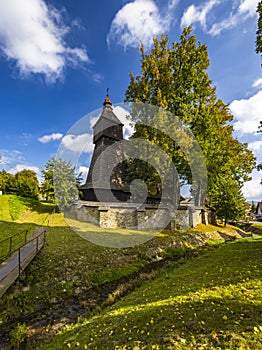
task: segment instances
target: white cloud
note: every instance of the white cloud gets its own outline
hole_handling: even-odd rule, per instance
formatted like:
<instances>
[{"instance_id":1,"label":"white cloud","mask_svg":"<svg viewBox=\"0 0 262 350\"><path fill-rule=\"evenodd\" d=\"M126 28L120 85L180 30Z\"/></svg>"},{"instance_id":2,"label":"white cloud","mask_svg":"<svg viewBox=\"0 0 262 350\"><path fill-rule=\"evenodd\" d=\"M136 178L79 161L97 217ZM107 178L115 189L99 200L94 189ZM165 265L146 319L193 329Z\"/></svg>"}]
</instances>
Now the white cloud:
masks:
<instances>
[{"instance_id":1,"label":"white cloud","mask_svg":"<svg viewBox=\"0 0 262 350\"><path fill-rule=\"evenodd\" d=\"M85 183L87 176L88 175L89 167L83 166L79 166L78 170L77 168L77 173L81 173L82 183Z\"/></svg>"},{"instance_id":2,"label":"white cloud","mask_svg":"<svg viewBox=\"0 0 262 350\"><path fill-rule=\"evenodd\" d=\"M228 17L220 22L216 23L214 23L208 33L214 36L219 35L221 32L235 27L247 19L256 15L256 11L258 2L257 0L241 0L239 5L235 12L232 11Z\"/></svg>"},{"instance_id":3,"label":"white cloud","mask_svg":"<svg viewBox=\"0 0 262 350\"><path fill-rule=\"evenodd\" d=\"M229 107L236 121L234 123L234 129L242 134L256 134L257 132L260 120L262 120L262 89L254 95L248 99L235 100L231 103Z\"/></svg>"},{"instance_id":4,"label":"white cloud","mask_svg":"<svg viewBox=\"0 0 262 350\"><path fill-rule=\"evenodd\" d=\"M53 133L49 135L45 135L37 139L42 143L48 143L48 142L61 139L63 136L63 134L59 133Z\"/></svg>"},{"instance_id":5,"label":"white cloud","mask_svg":"<svg viewBox=\"0 0 262 350\"><path fill-rule=\"evenodd\" d=\"M152 38L168 30L171 22L172 15L172 11L177 4L179 0L173 0L169 1L164 15L161 15L159 9L153 0L137 0L128 3L123 7L121 8L113 19L108 37L108 43L115 40L119 44L125 47L131 46L132 47L138 47L141 41L147 49L149 47L153 44Z\"/></svg>"},{"instance_id":6,"label":"white cloud","mask_svg":"<svg viewBox=\"0 0 262 350\"><path fill-rule=\"evenodd\" d=\"M23 164L17 164L15 167L16 170L12 169L8 172L15 174L13 173L19 172L25 169L27 170L31 170L35 172L36 174L40 174L41 170L36 166L34 166Z\"/></svg>"},{"instance_id":7,"label":"white cloud","mask_svg":"<svg viewBox=\"0 0 262 350\"><path fill-rule=\"evenodd\" d=\"M252 87L258 87L262 86L262 78L258 78L257 81L256 79L252 85Z\"/></svg>"},{"instance_id":8,"label":"white cloud","mask_svg":"<svg viewBox=\"0 0 262 350\"><path fill-rule=\"evenodd\" d=\"M93 146L94 148L93 141L93 137L91 134L85 133L86 134L75 135L69 134L63 137L62 141L61 142L62 147L73 152L84 152L88 153L93 151Z\"/></svg>"},{"instance_id":9,"label":"white cloud","mask_svg":"<svg viewBox=\"0 0 262 350\"><path fill-rule=\"evenodd\" d=\"M102 82L104 78L102 74L98 73L94 73L93 76L93 80L97 83L101 83Z\"/></svg>"},{"instance_id":10,"label":"white cloud","mask_svg":"<svg viewBox=\"0 0 262 350\"><path fill-rule=\"evenodd\" d=\"M250 201L254 200L255 201L260 201L262 198L262 187L260 183L261 177L262 179L262 174L257 171L253 171L252 178L252 180L248 182L245 183L243 187L243 193L245 198Z\"/></svg>"},{"instance_id":11,"label":"white cloud","mask_svg":"<svg viewBox=\"0 0 262 350\"><path fill-rule=\"evenodd\" d=\"M242 0L239 7L239 13L244 15L247 16L251 17L255 15L256 13L258 2L258 0Z\"/></svg>"},{"instance_id":12,"label":"white cloud","mask_svg":"<svg viewBox=\"0 0 262 350\"><path fill-rule=\"evenodd\" d=\"M3 169L9 172L16 173L17 171L17 164L21 162L23 162L24 159L22 154L20 151L14 150L1 149L0 152L0 167L1 171Z\"/></svg>"},{"instance_id":13,"label":"white cloud","mask_svg":"<svg viewBox=\"0 0 262 350\"><path fill-rule=\"evenodd\" d=\"M199 6L191 5L189 6L184 13L181 20L181 27L189 26L190 25L194 23L199 22L203 29L204 29L205 31L206 27L207 16L214 6L220 3L220 0L211 0Z\"/></svg>"},{"instance_id":14,"label":"white cloud","mask_svg":"<svg viewBox=\"0 0 262 350\"><path fill-rule=\"evenodd\" d=\"M240 0L232 1L232 6L230 14L225 18L222 21L208 25L208 20L210 23L210 13L214 6L221 4L223 2L220 0L209 0L197 6L191 5L185 10L181 20L181 27L187 26L198 22L204 31L208 33L213 36L219 35L221 32L235 27L249 18L256 15L256 10L258 2L257 0Z\"/></svg>"},{"instance_id":15,"label":"white cloud","mask_svg":"<svg viewBox=\"0 0 262 350\"><path fill-rule=\"evenodd\" d=\"M99 118L99 116L95 116L97 117L91 117L90 120L90 126L93 127Z\"/></svg>"},{"instance_id":16,"label":"white cloud","mask_svg":"<svg viewBox=\"0 0 262 350\"><path fill-rule=\"evenodd\" d=\"M250 143L249 144L249 148L254 151L257 152L262 151L262 141L255 141Z\"/></svg>"},{"instance_id":17,"label":"white cloud","mask_svg":"<svg viewBox=\"0 0 262 350\"><path fill-rule=\"evenodd\" d=\"M64 39L69 30L63 23L61 14L53 7L47 6L44 0L28 0L24 1L10 0L0 0L0 50L6 59L15 62L21 76L24 77L31 73L36 74L43 74L48 82L53 82L62 77L64 69L68 65L75 66L80 63L88 61L88 57L84 48L71 48L67 46Z\"/></svg>"},{"instance_id":18,"label":"white cloud","mask_svg":"<svg viewBox=\"0 0 262 350\"><path fill-rule=\"evenodd\" d=\"M134 123L131 123L131 120L127 118L131 115L125 109L119 106L117 106L113 108L113 110L114 112L119 119L124 125L123 129L124 139L126 139L130 137L134 132Z\"/></svg>"}]
</instances>

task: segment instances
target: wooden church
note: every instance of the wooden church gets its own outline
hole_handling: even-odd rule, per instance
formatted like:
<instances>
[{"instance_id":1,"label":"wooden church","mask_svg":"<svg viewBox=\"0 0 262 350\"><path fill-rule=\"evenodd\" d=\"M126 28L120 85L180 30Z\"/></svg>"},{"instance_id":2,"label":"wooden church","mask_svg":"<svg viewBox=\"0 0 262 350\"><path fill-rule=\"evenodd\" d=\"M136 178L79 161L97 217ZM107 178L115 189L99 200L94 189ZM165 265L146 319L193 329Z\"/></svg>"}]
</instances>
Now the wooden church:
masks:
<instances>
[{"instance_id":1,"label":"wooden church","mask_svg":"<svg viewBox=\"0 0 262 350\"><path fill-rule=\"evenodd\" d=\"M124 152L123 141L123 125L115 114L113 110L111 101L107 95L103 104L103 110L97 121L93 127L93 142L95 146L92 157L89 170L85 184L79 187L81 195L80 200L76 202L72 209L79 221L88 222L101 227L108 228L112 228L155 229L167 227L171 229L176 229L192 227L199 223L205 223L213 221L211 213L201 207L192 206L192 204L182 203L181 199L176 211L168 198L161 202L161 195L155 196L147 194L143 203L137 203L132 196L129 183L126 174L128 169Z\"/></svg>"},{"instance_id":2,"label":"wooden church","mask_svg":"<svg viewBox=\"0 0 262 350\"><path fill-rule=\"evenodd\" d=\"M86 201L94 201L111 202L113 197L122 202L128 202L131 195L129 186L125 179L125 172L126 172L124 160L125 160L120 140L123 140L123 125L113 111L112 103L107 95L103 104L103 111L93 127L93 142L95 146L92 157L86 183L79 188L82 194L82 199ZM110 153L105 151L110 145L112 150ZM111 174L109 182L108 180L108 174Z\"/></svg>"}]
</instances>

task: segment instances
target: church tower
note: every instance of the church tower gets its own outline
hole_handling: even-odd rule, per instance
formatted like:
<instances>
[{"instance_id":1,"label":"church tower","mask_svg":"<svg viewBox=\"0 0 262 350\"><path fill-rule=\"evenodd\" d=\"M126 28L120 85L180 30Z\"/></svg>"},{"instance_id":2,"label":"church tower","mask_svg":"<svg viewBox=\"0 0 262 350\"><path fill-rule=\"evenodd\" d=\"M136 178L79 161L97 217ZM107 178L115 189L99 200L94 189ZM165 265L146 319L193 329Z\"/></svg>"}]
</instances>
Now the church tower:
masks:
<instances>
[{"instance_id":1,"label":"church tower","mask_svg":"<svg viewBox=\"0 0 262 350\"><path fill-rule=\"evenodd\" d=\"M112 193L116 198L117 200L126 201L130 198L129 187L125 182L125 170L122 161L124 160L121 145L116 143L123 140L123 125L113 111L112 103L107 95L103 104L103 111L93 127L93 142L95 146L92 157L89 170L85 184L80 187L80 191L82 192L83 199L87 201L99 201L96 195L98 192L99 198L103 198L103 201L107 202L112 200ZM104 153L105 149L114 144L116 144L115 151L108 156L108 152ZM108 177L109 172L111 174L110 183L104 180Z\"/></svg>"}]
</instances>

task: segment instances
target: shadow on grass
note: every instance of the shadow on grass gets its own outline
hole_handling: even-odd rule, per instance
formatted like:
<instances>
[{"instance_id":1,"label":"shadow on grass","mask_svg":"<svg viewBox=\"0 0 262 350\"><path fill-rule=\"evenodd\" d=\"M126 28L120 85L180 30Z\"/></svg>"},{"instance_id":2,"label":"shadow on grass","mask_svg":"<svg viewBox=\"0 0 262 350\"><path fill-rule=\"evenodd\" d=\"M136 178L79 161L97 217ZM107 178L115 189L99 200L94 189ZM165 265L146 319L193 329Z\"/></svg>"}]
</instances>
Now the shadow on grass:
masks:
<instances>
[{"instance_id":1,"label":"shadow on grass","mask_svg":"<svg viewBox=\"0 0 262 350\"><path fill-rule=\"evenodd\" d=\"M34 230L38 225L34 223L21 223L5 221L0 221L0 261L1 263L4 257L9 255L10 251L13 252L25 243L30 237L34 231ZM10 237L12 238L10 243Z\"/></svg>"},{"instance_id":2,"label":"shadow on grass","mask_svg":"<svg viewBox=\"0 0 262 350\"><path fill-rule=\"evenodd\" d=\"M65 328L63 335L57 335L51 343L57 349L62 349L65 343L87 345L92 349L104 349L104 343L110 349L127 344L132 348L139 342L141 346L159 345L167 348L173 346L177 349L194 349L201 345L208 344L207 348L211 349L220 346L227 349L244 348L260 348L262 332L259 327L262 312L261 301L261 254L262 246L261 241L251 243L247 242L239 244L233 243L207 253L185 263L179 269L177 265L164 268L155 280L146 282L132 293L108 309L93 318ZM47 349L50 344L39 348Z\"/></svg>"}]
</instances>

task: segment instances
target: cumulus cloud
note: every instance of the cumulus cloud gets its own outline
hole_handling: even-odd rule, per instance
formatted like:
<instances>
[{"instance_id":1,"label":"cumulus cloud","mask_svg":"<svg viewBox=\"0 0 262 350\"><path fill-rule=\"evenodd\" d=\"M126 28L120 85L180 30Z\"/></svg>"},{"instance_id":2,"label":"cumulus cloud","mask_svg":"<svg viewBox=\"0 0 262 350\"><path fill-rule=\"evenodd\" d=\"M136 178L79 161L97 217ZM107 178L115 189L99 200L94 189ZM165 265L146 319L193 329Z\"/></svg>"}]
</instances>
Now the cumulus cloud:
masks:
<instances>
[{"instance_id":1,"label":"cumulus cloud","mask_svg":"<svg viewBox=\"0 0 262 350\"><path fill-rule=\"evenodd\" d=\"M252 85L252 87L258 87L262 86L262 78L258 78L257 81L256 79Z\"/></svg>"},{"instance_id":2,"label":"cumulus cloud","mask_svg":"<svg viewBox=\"0 0 262 350\"><path fill-rule=\"evenodd\" d=\"M257 152L262 150L262 141L255 141L250 143L249 144L249 148L254 151Z\"/></svg>"},{"instance_id":3,"label":"cumulus cloud","mask_svg":"<svg viewBox=\"0 0 262 350\"><path fill-rule=\"evenodd\" d=\"M61 13L53 7L47 6L44 0L28 0L24 1L10 0L0 0L0 50L6 59L14 62L21 76L26 76L30 74L42 74L48 82L53 82L62 77L66 65L75 66L82 62L88 62L88 57L84 48L72 48L66 45L65 40L65 35L69 32L69 28L63 23Z\"/></svg>"},{"instance_id":4,"label":"cumulus cloud","mask_svg":"<svg viewBox=\"0 0 262 350\"><path fill-rule=\"evenodd\" d=\"M256 11L258 0L240 0L232 1L232 6L230 14L225 18L222 21L208 25L208 18L210 22L210 13L214 7L222 3L221 0L209 0L197 6L193 4L188 7L185 11L182 17L181 22L181 27L187 26L195 23L199 23L203 30L213 36L219 35L221 32L235 27L247 19L256 15Z\"/></svg>"},{"instance_id":5,"label":"cumulus cloud","mask_svg":"<svg viewBox=\"0 0 262 350\"><path fill-rule=\"evenodd\" d=\"M42 143L48 143L48 142L61 139L63 136L63 134L59 133L53 133L49 135L45 135L37 139Z\"/></svg>"},{"instance_id":6,"label":"cumulus cloud","mask_svg":"<svg viewBox=\"0 0 262 350\"><path fill-rule=\"evenodd\" d=\"M41 171L39 168L40 167L30 165L22 164L18 164L15 166L15 170L13 169L10 170L10 173L14 173L19 172L25 169L27 170L31 170L35 172L35 173L39 175Z\"/></svg>"},{"instance_id":7,"label":"cumulus cloud","mask_svg":"<svg viewBox=\"0 0 262 350\"><path fill-rule=\"evenodd\" d=\"M260 183L261 177L261 173L257 172L258 171L253 171L252 178L252 180L248 182L245 183L243 187L243 193L245 198L250 201L254 200L255 201L260 201L262 198L262 187Z\"/></svg>"},{"instance_id":8,"label":"cumulus cloud","mask_svg":"<svg viewBox=\"0 0 262 350\"><path fill-rule=\"evenodd\" d=\"M188 26L194 23L199 22L203 29L204 29L205 31L206 27L207 16L214 6L220 3L220 0L211 0L207 2L198 6L192 5L189 6L185 11L182 17L181 22L181 27Z\"/></svg>"},{"instance_id":9,"label":"cumulus cloud","mask_svg":"<svg viewBox=\"0 0 262 350\"><path fill-rule=\"evenodd\" d=\"M262 89L254 95L247 99L235 100L231 103L229 107L236 121L234 123L234 129L242 134L256 134L259 124L260 120L262 120Z\"/></svg>"},{"instance_id":10,"label":"cumulus cloud","mask_svg":"<svg viewBox=\"0 0 262 350\"><path fill-rule=\"evenodd\" d=\"M214 23L209 31L210 34L214 36L219 35L221 32L235 27L247 19L256 15L256 11L258 2L257 0L241 0L238 7L236 9L234 13L233 9L229 16L220 22L216 23Z\"/></svg>"},{"instance_id":11,"label":"cumulus cloud","mask_svg":"<svg viewBox=\"0 0 262 350\"><path fill-rule=\"evenodd\" d=\"M15 173L18 171L17 168L17 164L18 164L24 161L24 160L23 156L21 152L17 150L1 149L0 152L0 169L4 169L9 172Z\"/></svg>"},{"instance_id":12,"label":"cumulus cloud","mask_svg":"<svg viewBox=\"0 0 262 350\"><path fill-rule=\"evenodd\" d=\"M153 0L137 0L128 3L119 10L112 22L109 34L107 39L109 43L115 40L117 43L125 47L137 47L142 42L146 48L150 47L152 44L152 38L168 30L171 22L171 15L172 11L177 4L179 0L173 0L169 1L164 14L160 13L159 9Z\"/></svg>"},{"instance_id":13,"label":"cumulus cloud","mask_svg":"<svg viewBox=\"0 0 262 350\"><path fill-rule=\"evenodd\" d=\"M75 152L84 152L88 153L93 151L93 136L90 134L86 133L84 134L77 135L69 134L65 136L64 136L61 143L64 148L70 151Z\"/></svg>"}]
</instances>

